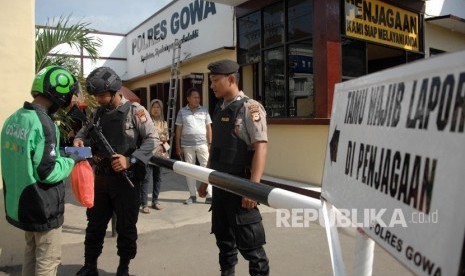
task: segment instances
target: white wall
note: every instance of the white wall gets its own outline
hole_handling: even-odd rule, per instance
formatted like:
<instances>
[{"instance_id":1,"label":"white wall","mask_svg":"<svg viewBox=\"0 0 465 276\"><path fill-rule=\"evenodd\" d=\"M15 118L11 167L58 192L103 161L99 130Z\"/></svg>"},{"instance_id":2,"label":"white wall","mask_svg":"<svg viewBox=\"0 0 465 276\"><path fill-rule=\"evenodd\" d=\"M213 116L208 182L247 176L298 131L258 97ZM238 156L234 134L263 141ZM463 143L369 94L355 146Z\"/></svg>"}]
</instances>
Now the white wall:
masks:
<instances>
[{"instance_id":1,"label":"white wall","mask_svg":"<svg viewBox=\"0 0 465 276\"><path fill-rule=\"evenodd\" d=\"M430 55L430 48L432 48L447 52L453 52L465 49L465 34L462 32L452 30L449 28L445 28L433 23L434 21L429 22L425 21L425 56L427 59ZM461 18L465 18L465 0L426 0L425 16L426 18L440 16L452 15ZM465 23L456 21L459 24L465 24Z\"/></svg>"},{"instance_id":2,"label":"white wall","mask_svg":"<svg viewBox=\"0 0 465 276\"><path fill-rule=\"evenodd\" d=\"M5 119L22 106L25 100L30 101L32 98L30 92L34 76L35 44L34 17L34 8L35 4L34 0L26 0L22 1L3 1L0 11L0 36L2 40L0 44L0 55L1 59L0 72L0 82L3 86L0 90L1 99L0 118L0 128L3 126ZM24 232L8 224L5 218L3 188L1 180L0 183L0 254L0 266L21 264L22 260L24 244Z\"/></svg>"},{"instance_id":3,"label":"white wall","mask_svg":"<svg viewBox=\"0 0 465 276\"><path fill-rule=\"evenodd\" d=\"M428 0L424 2L426 3L425 13L426 17L436 16L447 15L451 14L465 19L465 0Z\"/></svg>"},{"instance_id":4,"label":"white wall","mask_svg":"<svg viewBox=\"0 0 465 276\"><path fill-rule=\"evenodd\" d=\"M86 76L94 69L101 66L111 67L123 80L127 74L127 62L126 58L127 54L126 47L126 36L119 34L100 33L96 32L88 35L100 40L101 46L99 49L99 59L93 62L87 57L88 55L87 51L83 51L83 75ZM80 49L65 44L57 47L52 50L51 53L58 54L72 55L77 57L78 62L80 62L78 56L81 56Z\"/></svg>"}]
</instances>

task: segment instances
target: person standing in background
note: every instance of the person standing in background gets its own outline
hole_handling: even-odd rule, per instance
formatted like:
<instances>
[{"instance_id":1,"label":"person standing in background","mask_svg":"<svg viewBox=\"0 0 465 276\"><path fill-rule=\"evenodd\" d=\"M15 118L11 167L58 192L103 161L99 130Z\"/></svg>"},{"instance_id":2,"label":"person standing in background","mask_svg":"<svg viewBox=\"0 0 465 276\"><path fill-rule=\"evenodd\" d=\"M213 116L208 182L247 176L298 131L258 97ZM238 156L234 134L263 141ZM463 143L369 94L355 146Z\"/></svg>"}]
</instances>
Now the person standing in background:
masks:
<instances>
[{"instance_id":1,"label":"person standing in background","mask_svg":"<svg viewBox=\"0 0 465 276\"><path fill-rule=\"evenodd\" d=\"M57 274L57 269L61 261L61 244L62 226L64 219L65 186L63 180L68 177L79 158L73 155L68 158L60 156L60 133L50 116L60 108L65 108L69 106L73 95L79 93L79 82L67 69L57 66L48 66L37 73L32 86L31 93L34 99L31 103L26 101L23 106L6 120L1 131L1 165L6 218L10 224L24 231L26 244L22 269L22 275L52 276Z\"/></svg>"},{"instance_id":2,"label":"person standing in background","mask_svg":"<svg viewBox=\"0 0 465 276\"><path fill-rule=\"evenodd\" d=\"M206 167L209 156L209 147L211 143L212 134L211 127L211 119L207 110L200 105L200 92L194 87L187 90L186 94L188 104L179 111L175 122L176 126L175 139L176 137L176 154L184 161L191 164L195 164L197 158L201 167ZM196 202L197 198L197 192L196 180L187 176L186 179L190 196L183 204L191 204ZM207 197L205 203L211 204L211 187L209 184Z\"/></svg>"},{"instance_id":3,"label":"person standing in background","mask_svg":"<svg viewBox=\"0 0 465 276\"><path fill-rule=\"evenodd\" d=\"M148 201L148 188L151 182L153 187L152 192L152 196L151 207L156 210L163 210L158 200L159 195L161 186L161 167L157 166L147 165L147 174L145 178L141 184L141 202L142 212L147 214L151 212L150 211L147 205ZM168 151L170 147L168 143L169 140L168 127L167 121L164 120L163 109L163 105L162 101L158 99L151 100L149 112L152 119L159 135L163 148L163 157L169 158Z\"/></svg>"}]
</instances>

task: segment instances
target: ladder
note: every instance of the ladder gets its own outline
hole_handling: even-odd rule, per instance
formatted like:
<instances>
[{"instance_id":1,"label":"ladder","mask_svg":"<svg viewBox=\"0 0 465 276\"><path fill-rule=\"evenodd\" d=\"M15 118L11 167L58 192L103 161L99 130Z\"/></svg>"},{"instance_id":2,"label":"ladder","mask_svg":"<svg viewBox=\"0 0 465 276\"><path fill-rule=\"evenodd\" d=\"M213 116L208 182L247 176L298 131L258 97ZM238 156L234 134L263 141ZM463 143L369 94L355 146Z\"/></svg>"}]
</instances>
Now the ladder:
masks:
<instances>
[{"instance_id":1,"label":"ladder","mask_svg":"<svg viewBox=\"0 0 465 276\"><path fill-rule=\"evenodd\" d=\"M168 98L167 120L168 128L169 128L168 132L170 137L169 142L170 148L168 152L169 156L171 156L171 151L173 148L173 140L175 132L176 105L177 103L177 94L179 79L179 67L181 62L180 58L181 58L181 40L175 40L173 47L173 55L170 73L169 93Z\"/></svg>"}]
</instances>

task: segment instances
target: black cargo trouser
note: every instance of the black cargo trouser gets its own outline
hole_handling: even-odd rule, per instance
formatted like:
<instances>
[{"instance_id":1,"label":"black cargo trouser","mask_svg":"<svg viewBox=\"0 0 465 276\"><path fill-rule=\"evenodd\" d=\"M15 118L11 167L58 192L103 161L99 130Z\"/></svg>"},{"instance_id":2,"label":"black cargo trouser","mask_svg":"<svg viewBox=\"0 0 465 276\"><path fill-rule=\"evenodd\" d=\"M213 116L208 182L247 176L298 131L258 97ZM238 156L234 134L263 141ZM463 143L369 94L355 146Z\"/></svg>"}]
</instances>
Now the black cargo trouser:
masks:
<instances>
[{"instance_id":1,"label":"black cargo trouser","mask_svg":"<svg viewBox=\"0 0 465 276\"><path fill-rule=\"evenodd\" d=\"M87 214L88 224L86 229L85 244L85 256L86 260L97 259L101 253L108 224L114 212L116 215L116 230L118 234L117 241L117 254L123 258L132 259L136 256L137 248L137 231L136 224L138 220L140 199L139 197L140 191L139 179L131 179L135 187L134 188L129 185L121 174L114 174L112 175L95 175L94 207L87 209Z\"/></svg>"},{"instance_id":2,"label":"black cargo trouser","mask_svg":"<svg viewBox=\"0 0 465 276\"><path fill-rule=\"evenodd\" d=\"M215 235L217 245L219 249L219 260L221 271L227 271L233 268L237 263L237 252L238 250L245 259L249 261L249 271L250 275L269 275L269 262L263 246L266 242L264 229L261 216L257 207L250 210L241 207L242 203L242 197L215 187L213 187L212 208L212 231Z\"/></svg>"}]
</instances>

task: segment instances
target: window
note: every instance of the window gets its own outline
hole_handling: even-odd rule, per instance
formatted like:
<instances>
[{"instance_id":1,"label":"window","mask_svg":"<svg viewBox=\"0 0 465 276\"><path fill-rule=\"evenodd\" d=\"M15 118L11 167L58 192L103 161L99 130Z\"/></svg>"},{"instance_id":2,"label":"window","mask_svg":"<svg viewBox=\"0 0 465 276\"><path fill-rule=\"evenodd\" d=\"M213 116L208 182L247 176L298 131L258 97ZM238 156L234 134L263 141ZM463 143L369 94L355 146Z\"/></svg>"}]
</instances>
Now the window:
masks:
<instances>
[{"instance_id":1,"label":"window","mask_svg":"<svg viewBox=\"0 0 465 276\"><path fill-rule=\"evenodd\" d=\"M265 108L267 112L267 116L272 117L286 117L286 111L285 104L286 96L284 86L285 88L284 69L284 60L283 47L271 50L269 50L264 52L264 78L265 83L264 87L265 93Z\"/></svg>"},{"instance_id":2,"label":"window","mask_svg":"<svg viewBox=\"0 0 465 276\"><path fill-rule=\"evenodd\" d=\"M288 6L288 40L292 41L293 40L310 36L312 34L313 26L311 18L312 18L312 6L310 1L300 0L290 0Z\"/></svg>"},{"instance_id":3,"label":"window","mask_svg":"<svg viewBox=\"0 0 465 276\"><path fill-rule=\"evenodd\" d=\"M263 95L259 95L259 90L253 95L261 100L267 112L267 116L271 118L303 117L310 118L315 117L314 106L313 71L313 44L312 40L313 26L313 0L287 0L276 2L259 10L242 17L238 18L238 42L239 46L238 61L242 66L254 63L260 63L260 66L253 66L253 83L259 83L258 87L262 87ZM260 26L260 17L262 21L262 30Z\"/></svg>"},{"instance_id":4,"label":"window","mask_svg":"<svg viewBox=\"0 0 465 276\"><path fill-rule=\"evenodd\" d=\"M424 58L424 54L422 53L411 52L400 49L349 38L341 38L342 58L342 80L344 81L359 77L364 75L382 70Z\"/></svg>"},{"instance_id":5,"label":"window","mask_svg":"<svg viewBox=\"0 0 465 276\"><path fill-rule=\"evenodd\" d=\"M364 75L366 71L366 56L365 43L361 41L357 40L347 39L341 39L342 57L342 79L343 81L358 77Z\"/></svg>"},{"instance_id":6,"label":"window","mask_svg":"<svg viewBox=\"0 0 465 276\"><path fill-rule=\"evenodd\" d=\"M238 62L241 64L248 64L255 63L260 61L260 48L261 32L260 28L261 24L259 11L249 15L241 18L238 21L239 36L238 43L239 50L238 51Z\"/></svg>"},{"instance_id":7,"label":"window","mask_svg":"<svg viewBox=\"0 0 465 276\"><path fill-rule=\"evenodd\" d=\"M284 43L284 14L281 1L276 4L268 7L264 9L263 15L264 21L264 46L266 47L278 45Z\"/></svg>"},{"instance_id":8,"label":"window","mask_svg":"<svg viewBox=\"0 0 465 276\"><path fill-rule=\"evenodd\" d=\"M300 117L314 117L314 103L313 99L314 95L313 82L313 56L312 45L310 41L295 44L291 44L288 51L289 71L288 79L289 103L289 117L299 116Z\"/></svg>"}]
</instances>

